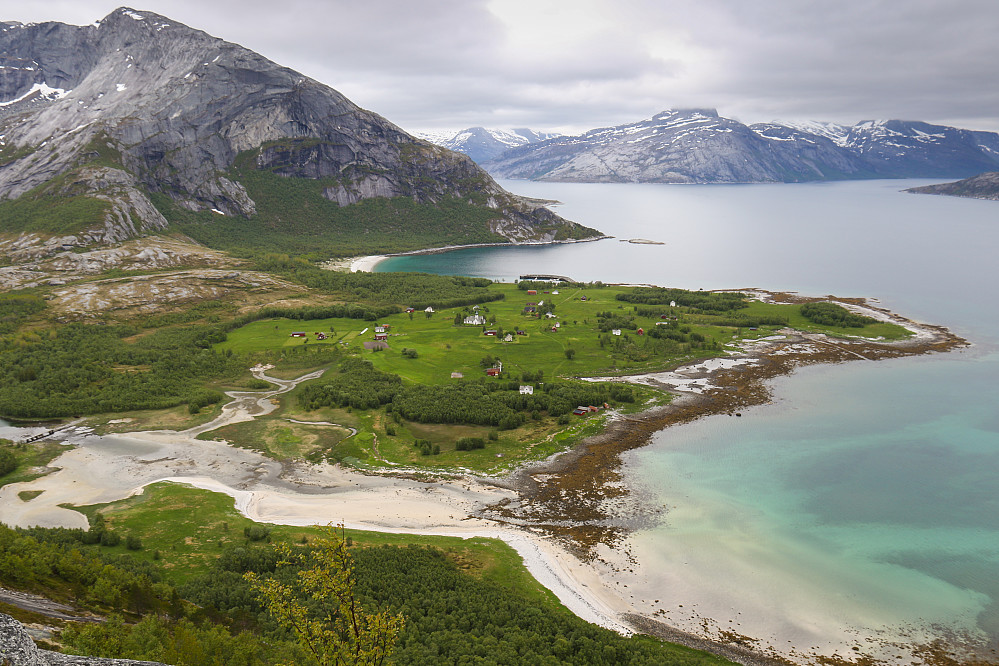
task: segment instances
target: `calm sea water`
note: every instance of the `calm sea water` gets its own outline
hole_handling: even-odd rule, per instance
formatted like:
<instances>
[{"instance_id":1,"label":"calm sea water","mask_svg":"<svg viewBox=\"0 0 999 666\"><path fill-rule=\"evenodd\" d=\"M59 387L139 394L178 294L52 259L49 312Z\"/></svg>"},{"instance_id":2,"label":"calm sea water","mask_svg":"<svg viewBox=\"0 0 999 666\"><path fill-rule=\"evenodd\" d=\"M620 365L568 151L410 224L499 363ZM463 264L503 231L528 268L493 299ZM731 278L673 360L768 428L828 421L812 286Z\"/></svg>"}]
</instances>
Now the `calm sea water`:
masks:
<instances>
[{"instance_id":1,"label":"calm sea water","mask_svg":"<svg viewBox=\"0 0 999 666\"><path fill-rule=\"evenodd\" d=\"M633 582L636 597L669 601L672 622L694 624L693 607L723 623L719 608L729 612L742 633L820 642L832 625L866 630L935 624L999 639L999 252L999 203L900 193L901 189L930 181L882 181L787 185L692 186L551 184L507 180L503 185L516 193L560 200L559 214L618 237L663 241L664 245L637 245L614 240L551 247L489 248L386 260L376 270L416 270L513 280L522 273L549 272L579 279L703 288L759 287L822 295L878 297L883 305L919 320L945 325L975 343L971 349L946 355L803 369L774 383L775 403L748 410L743 418L714 417L659 433L650 446L628 456L625 478L670 507L663 526L636 535L630 544L642 565Z\"/></svg>"}]
</instances>

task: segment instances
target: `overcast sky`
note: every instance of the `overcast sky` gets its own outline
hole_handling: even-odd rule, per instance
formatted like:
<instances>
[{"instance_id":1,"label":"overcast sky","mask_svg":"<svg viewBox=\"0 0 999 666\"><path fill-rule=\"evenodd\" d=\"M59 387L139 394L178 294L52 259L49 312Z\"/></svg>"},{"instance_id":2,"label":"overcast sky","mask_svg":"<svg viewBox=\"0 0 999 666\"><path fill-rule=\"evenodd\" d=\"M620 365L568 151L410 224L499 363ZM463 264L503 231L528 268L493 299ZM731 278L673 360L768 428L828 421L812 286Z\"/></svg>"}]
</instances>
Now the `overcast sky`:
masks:
<instances>
[{"instance_id":1,"label":"overcast sky","mask_svg":"<svg viewBox=\"0 0 999 666\"><path fill-rule=\"evenodd\" d=\"M902 118L999 132L999 0L987 0L145 0L134 9L153 11L249 48L335 88L361 106L374 111L410 131L488 127L526 127L570 133L643 119L667 108L714 107L721 115L747 122L778 120L820 120L851 124L864 119ZM51 21L85 24L101 18L121 4L119 0L0 0L0 20Z\"/></svg>"}]
</instances>

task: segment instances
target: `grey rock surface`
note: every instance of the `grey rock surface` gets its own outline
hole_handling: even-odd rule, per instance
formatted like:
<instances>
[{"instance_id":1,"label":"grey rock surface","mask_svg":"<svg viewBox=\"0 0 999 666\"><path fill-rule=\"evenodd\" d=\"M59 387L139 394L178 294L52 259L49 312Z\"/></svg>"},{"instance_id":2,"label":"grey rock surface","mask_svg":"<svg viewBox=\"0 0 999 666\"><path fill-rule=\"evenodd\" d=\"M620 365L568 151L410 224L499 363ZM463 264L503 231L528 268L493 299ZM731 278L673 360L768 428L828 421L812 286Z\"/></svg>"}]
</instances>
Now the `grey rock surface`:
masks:
<instances>
[{"instance_id":1,"label":"grey rock surface","mask_svg":"<svg viewBox=\"0 0 999 666\"><path fill-rule=\"evenodd\" d=\"M338 185L326 189L327 198L345 206L370 197L405 196L426 204L483 191L495 199L506 219L496 224L497 229L515 228L518 236L530 237L535 218L531 208L499 186L467 157L415 138L375 113L359 108L339 92L249 50L150 12L120 8L93 25L0 23L0 147L17 158L0 159L0 199L15 198L75 169L88 160L119 169L117 174L102 170L74 183L115 201L104 229L95 230L87 242L100 239L111 242L166 225L143 192L164 193L189 210L214 209L227 215L250 216L257 207L243 186L227 175L240 152L261 148L255 165L288 177L336 179Z\"/></svg>"},{"instance_id":2,"label":"grey rock surface","mask_svg":"<svg viewBox=\"0 0 999 666\"><path fill-rule=\"evenodd\" d=\"M7 666L149 666L164 666L156 662L152 662L68 655L39 649L21 624L9 615L0 613L0 664Z\"/></svg>"}]
</instances>

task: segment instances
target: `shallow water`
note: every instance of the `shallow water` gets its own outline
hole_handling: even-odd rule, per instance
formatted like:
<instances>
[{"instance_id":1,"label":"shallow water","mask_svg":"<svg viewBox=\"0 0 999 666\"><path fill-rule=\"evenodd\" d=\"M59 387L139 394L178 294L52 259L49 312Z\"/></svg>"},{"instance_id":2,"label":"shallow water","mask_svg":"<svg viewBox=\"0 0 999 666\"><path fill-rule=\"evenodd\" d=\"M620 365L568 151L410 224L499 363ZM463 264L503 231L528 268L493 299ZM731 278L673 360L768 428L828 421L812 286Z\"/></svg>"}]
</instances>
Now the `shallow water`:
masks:
<instances>
[{"instance_id":1,"label":"shallow water","mask_svg":"<svg viewBox=\"0 0 999 666\"><path fill-rule=\"evenodd\" d=\"M562 215L619 237L661 240L666 245L637 245L614 240L541 248L490 248L386 260L376 270L419 270L512 279L523 273L548 272L580 279L704 288L758 287L822 295L878 297L884 306L916 319L947 326L975 343L970 350L919 358L803 369L774 383L775 403L746 411L741 419L721 415L664 431L647 447L626 456L625 478L669 507L662 526L635 535L630 546L641 564L630 588L675 624L696 628L703 614L747 634L811 645L836 639L830 627L876 632L906 626L921 640L920 629L934 623L997 641L999 632L999 316L994 289L999 283L999 203L899 193L901 189L929 181L880 181L791 185L695 186L553 184L505 181L507 189L530 196L560 199Z\"/></svg>"}]
</instances>

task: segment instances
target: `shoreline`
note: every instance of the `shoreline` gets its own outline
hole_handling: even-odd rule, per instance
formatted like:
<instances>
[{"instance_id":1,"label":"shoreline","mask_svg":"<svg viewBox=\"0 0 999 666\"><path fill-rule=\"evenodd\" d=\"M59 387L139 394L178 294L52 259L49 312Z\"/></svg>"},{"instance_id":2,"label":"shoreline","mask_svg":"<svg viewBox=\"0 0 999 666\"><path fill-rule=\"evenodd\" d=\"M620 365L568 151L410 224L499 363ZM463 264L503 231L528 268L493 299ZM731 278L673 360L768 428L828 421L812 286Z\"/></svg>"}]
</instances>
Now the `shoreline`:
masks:
<instances>
[{"instance_id":1,"label":"shoreline","mask_svg":"<svg viewBox=\"0 0 999 666\"><path fill-rule=\"evenodd\" d=\"M502 242L452 245L376 255L370 255L338 260L331 260L324 263L322 267L327 269L354 272L372 272L377 264L386 259L397 257L434 254L441 254L456 250L493 247L511 247L540 246L582 243L613 239L613 236L601 235L601 236L579 239L569 239L546 241Z\"/></svg>"},{"instance_id":2,"label":"shoreline","mask_svg":"<svg viewBox=\"0 0 999 666\"><path fill-rule=\"evenodd\" d=\"M581 618L622 633L648 632L747 664L772 664L821 656L810 652L811 644L790 644L780 651L752 649L738 637L693 635L637 610L620 589L631 554L618 548L630 534L662 517L620 485L621 454L646 445L653 434L673 425L768 402L767 380L788 374L801 365L909 356L953 349L968 343L941 327L919 324L876 307L851 301L840 301L915 329L915 337L891 343L794 332L750 342L727 357L691 362L666 373L652 373L599 380L642 382L669 390L677 395L670 405L610 420L604 431L571 450L519 468L503 479L475 478L429 482L359 471L332 465L283 464L221 442L194 440L194 431L205 432L237 418L249 419L266 412L269 396L289 390L306 377L282 381L267 377L261 367L254 374L278 384L277 391L238 395L214 422L184 431L146 431L89 439L85 432L70 433L69 441L78 445L53 462L62 470L31 482L0 487L0 521L37 520L33 505L41 499L51 508L60 503L89 504L123 498L159 481L179 482L231 495L241 513L254 520L286 524L341 522L351 528L464 537L485 536L499 538L517 550L529 572ZM59 508L47 518L54 525L85 526L86 519L75 511ZM631 520L623 526L603 509L608 502L629 503ZM29 503L15 499L22 489L47 490ZM129 455L115 449L115 442L137 442ZM755 290L760 298L798 298Z\"/></svg>"}]
</instances>

